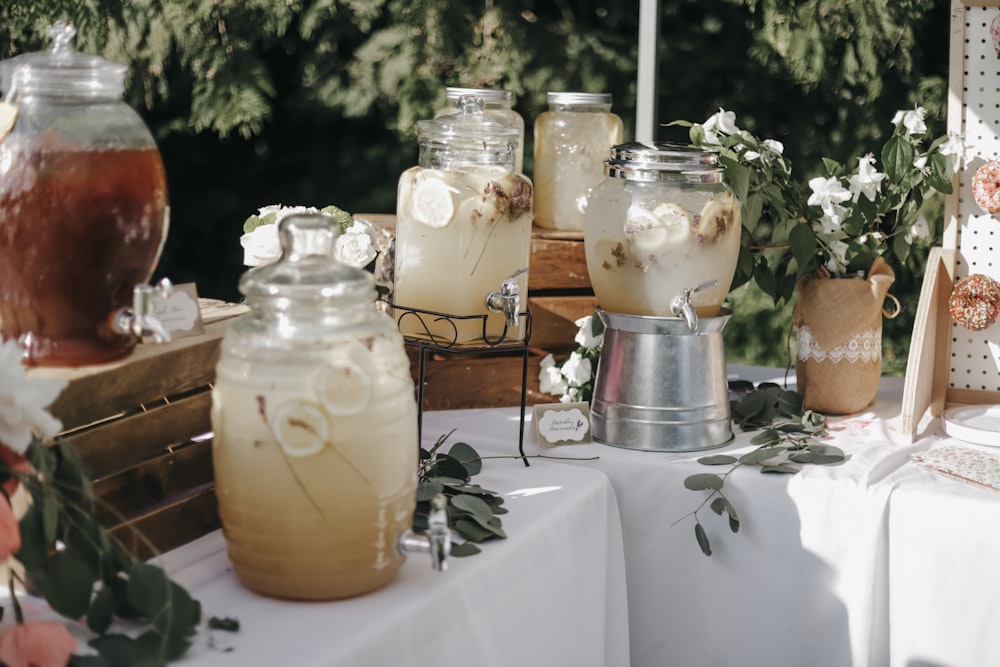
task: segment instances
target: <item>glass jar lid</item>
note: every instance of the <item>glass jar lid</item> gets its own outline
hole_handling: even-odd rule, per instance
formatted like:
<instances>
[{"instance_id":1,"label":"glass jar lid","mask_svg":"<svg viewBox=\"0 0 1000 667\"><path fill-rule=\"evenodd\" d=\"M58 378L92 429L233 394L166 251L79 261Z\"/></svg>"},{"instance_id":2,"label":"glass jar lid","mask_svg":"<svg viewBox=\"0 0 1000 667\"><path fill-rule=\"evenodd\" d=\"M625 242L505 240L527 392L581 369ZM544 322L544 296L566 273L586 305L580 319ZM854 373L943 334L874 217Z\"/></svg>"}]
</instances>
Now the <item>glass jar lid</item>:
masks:
<instances>
[{"instance_id":1,"label":"glass jar lid","mask_svg":"<svg viewBox=\"0 0 1000 667\"><path fill-rule=\"evenodd\" d=\"M605 174L609 177L637 181L656 181L676 179L680 176L689 182L704 183L721 183L724 169L719 162L719 155L717 151L694 148L680 144L662 142L650 143L633 142L612 147L611 157L605 161Z\"/></svg>"},{"instance_id":2,"label":"glass jar lid","mask_svg":"<svg viewBox=\"0 0 1000 667\"><path fill-rule=\"evenodd\" d=\"M547 104L578 105L612 105L612 96L608 93L565 92L547 92Z\"/></svg>"},{"instance_id":3,"label":"glass jar lid","mask_svg":"<svg viewBox=\"0 0 1000 667\"><path fill-rule=\"evenodd\" d=\"M513 98L512 91L506 90L476 88L446 87L446 96L449 101L454 101L465 95L471 95L481 97L487 103L497 103L512 102Z\"/></svg>"},{"instance_id":4,"label":"glass jar lid","mask_svg":"<svg viewBox=\"0 0 1000 667\"><path fill-rule=\"evenodd\" d=\"M318 303L322 305L346 305L374 301L376 296L374 277L367 272L338 261L333 256L334 245L339 233L339 226L329 215L319 213L291 215L278 222L278 232L282 253L276 262L249 270L239 280L239 289L252 307L256 300L276 298L285 299L292 303Z\"/></svg>"},{"instance_id":5,"label":"glass jar lid","mask_svg":"<svg viewBox=\"0 0 1000 667\"><path fill-rule=\"evenodd\" d=\"M47 36L53 40L52 48L48 51L23 54L0 62L0 88L9 101L12 94L23 96L30 94L58 95L89 98L108 97L120 97L124 90L125 65L118 64L98 56L82 54L72 49L70 44L76 33L75 27L64 22L58 22L46 30Z\"/></svg>"},{"instance_id":6,"label":"glass jar lid","mask_svg":"<svg viewBox=\"0 0 1000 667\"><path fill-rule=\"evenodd\" d=\"M516 142L519 132L512 125L495 121L484 114L485 102L481 96L473 95L463 95L458 98L457 113L441 116L435 119L418 121L418 132L421 139L453 145L463 148L478 146L481 150L487 143L504 144Z\"/></svg>"}]
</instances>

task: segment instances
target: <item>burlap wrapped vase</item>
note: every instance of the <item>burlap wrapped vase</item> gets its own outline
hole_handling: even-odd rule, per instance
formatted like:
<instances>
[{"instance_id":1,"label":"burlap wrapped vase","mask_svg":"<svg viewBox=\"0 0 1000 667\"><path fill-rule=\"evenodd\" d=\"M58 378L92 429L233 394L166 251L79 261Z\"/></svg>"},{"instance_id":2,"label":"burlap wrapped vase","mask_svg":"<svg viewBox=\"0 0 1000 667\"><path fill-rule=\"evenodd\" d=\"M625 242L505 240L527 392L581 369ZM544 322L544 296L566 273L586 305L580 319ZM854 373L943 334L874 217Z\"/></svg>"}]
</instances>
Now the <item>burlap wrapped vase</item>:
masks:
<instances>
[{"instance_id":1,"label":"burlap wrapped vase","mask_svg":"<svg viewBox=\"0 0 1000 667\"><path fill-rule=\"evenodd\" d=\"M899 314L899 303L888 291L894 280L894 273L882 257L878 257L873 263L866 278L832 278L823 266L813 274L801 280L796 287L797 300L793 312L793 321L797 335L797 357L796 361L798 392L803 395L805 408L829 414L847 414L859 412L874 402L880 381L882 364L882 317L892 318ZM887 297L895 304L892 310L885 309L884 303Z\"/></svg>"}]
</instances>

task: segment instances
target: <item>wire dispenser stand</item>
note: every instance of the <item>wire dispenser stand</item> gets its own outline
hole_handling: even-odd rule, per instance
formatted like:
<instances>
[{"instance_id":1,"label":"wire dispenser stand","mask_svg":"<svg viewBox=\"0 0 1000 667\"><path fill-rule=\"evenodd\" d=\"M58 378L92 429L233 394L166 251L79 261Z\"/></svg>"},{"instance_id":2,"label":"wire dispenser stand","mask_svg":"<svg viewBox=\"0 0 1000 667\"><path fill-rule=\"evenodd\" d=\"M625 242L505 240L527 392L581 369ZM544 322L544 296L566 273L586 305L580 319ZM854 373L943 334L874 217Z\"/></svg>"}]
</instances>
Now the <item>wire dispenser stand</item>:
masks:
<instances>
[{"instance_id":1,"label":"wire dispenser stand","mask_svg":"<svg viewBox=\"0 0 1000 667\"><path fill-rule=\"evenodd\" d=\"M501 332L495 336L490 336L487 330L488 314L458 315L420 309L394 304L392 308L394 318L401 331L419 331L419 335L403 333L405 344L418 350L418 370L417 391L418 413L418 432L422 434L422 420L424 405L426 363L427 353L432 352L454 355L476 355L493 352L521 352L522 368L518 451L526 467L530 465L524 451L524 439L529 351L529 343L531 332L531 313L523 311L518 313L518 318L523 326L524 338L519 340L509 340L511 333L506 321ZM480 336L471 342L458 343L459 331L475 325L480 322Z\"/></svg>"}]
</instances>

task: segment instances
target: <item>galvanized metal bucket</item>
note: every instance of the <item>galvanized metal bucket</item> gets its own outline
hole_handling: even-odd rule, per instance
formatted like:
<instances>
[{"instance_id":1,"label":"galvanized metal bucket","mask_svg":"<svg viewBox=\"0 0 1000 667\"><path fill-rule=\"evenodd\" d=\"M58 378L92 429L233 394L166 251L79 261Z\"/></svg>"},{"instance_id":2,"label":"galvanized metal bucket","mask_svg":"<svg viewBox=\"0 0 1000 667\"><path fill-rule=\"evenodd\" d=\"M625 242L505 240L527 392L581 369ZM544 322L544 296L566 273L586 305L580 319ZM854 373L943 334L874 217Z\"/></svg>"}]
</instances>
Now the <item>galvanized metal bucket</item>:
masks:
<instances>
[{"instance_id":1,"label":"galvanized metal bucket","mask_svg":"<svg viewBox=\"0 0 1000 667\"><path fill-rule=\"evenodd\" d=\"M722 446L733 440L722 331L731 314L726 310L720 316L696 318L636 316L597 310L605 326L603 347L596 374L591 413L592 438L595 442L623 448L672 452L705 450Z\"/></svg>"}]
</instances>

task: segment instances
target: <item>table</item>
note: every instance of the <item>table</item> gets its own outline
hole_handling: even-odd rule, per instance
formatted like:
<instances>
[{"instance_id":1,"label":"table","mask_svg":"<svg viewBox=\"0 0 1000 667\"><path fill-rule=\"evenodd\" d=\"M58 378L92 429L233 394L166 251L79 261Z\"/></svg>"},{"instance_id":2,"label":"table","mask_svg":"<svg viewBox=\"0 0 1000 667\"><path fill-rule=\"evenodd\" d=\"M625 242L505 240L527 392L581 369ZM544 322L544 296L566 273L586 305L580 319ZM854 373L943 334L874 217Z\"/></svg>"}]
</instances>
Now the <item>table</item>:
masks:
<instances>
[{"instance_id":1,"label":"table","mask_svg":"<svg viewBox=\"0 0 1000 667\"><path fill-rule=\"evenodd\" d=\"M530 426L525 441L526 454L568 457L563 463L600 470L611 478L620 509L625 548L632 666L787 665L902 667L1000 664L1000 640L982 629L985 617L1000 623L1000 600L976 593L982 583L996 591L1000 558L1000 507L994 494L914 467L909 454L948 442L926 416L915 443L898 430L903 378L884 378L876 404L862 414L830 419L831 441L851 455L841 467L809 466L796 475L764 475L753 469L738 469L727 482L727 494L742 516L741 532L730 534L725 521L706 508L698 514L711 539L714 554L706 558L697 547L690 515L706 493L684 489L684 477L708 470L696 460L707 453L667 453L629 450L590 444L541 449ZM517 409L445 411L425 415L425 427L449 427L475 447L481 437L491 439L517 414ZM730 378L782 380L780 370L730 367ZM709 452L738 454L751 450L750 434L740 433L731 445Z\"/></svg>"},{"instance_id":2,"label":"table","mask_svg":"<svg viewBox=\"0 0 1000 667\"><path fill-rule=\"evenodd\" d=\"M629 651L623 556L618 507L607 477L598 471L546 462L526 468L518 460L488 460L474 482L503 495L510 514L501 516L508 539L485 544L480 554L450 561L448 572L435 573L422 555L410 555L397 580L379 591L348 600L325 603L298 603L260 597L241 586L231 571L221 533L217 531L164 555L165 566L202 604L206 616L236 616L242 625L239 634L203 630L182 665L267 665L379 667L383 666L536 665L628 665ZM488 447L476 447L485 456Z\"/></svg>"}]
</instances>

